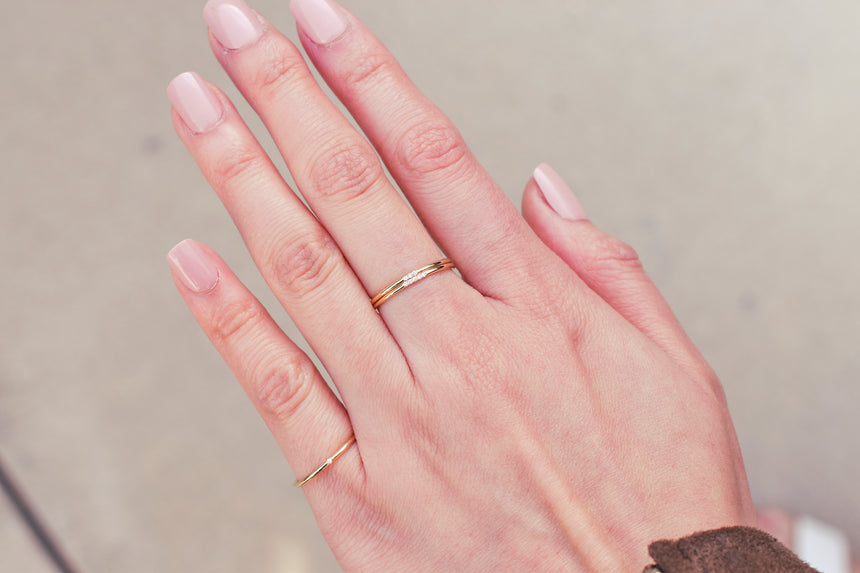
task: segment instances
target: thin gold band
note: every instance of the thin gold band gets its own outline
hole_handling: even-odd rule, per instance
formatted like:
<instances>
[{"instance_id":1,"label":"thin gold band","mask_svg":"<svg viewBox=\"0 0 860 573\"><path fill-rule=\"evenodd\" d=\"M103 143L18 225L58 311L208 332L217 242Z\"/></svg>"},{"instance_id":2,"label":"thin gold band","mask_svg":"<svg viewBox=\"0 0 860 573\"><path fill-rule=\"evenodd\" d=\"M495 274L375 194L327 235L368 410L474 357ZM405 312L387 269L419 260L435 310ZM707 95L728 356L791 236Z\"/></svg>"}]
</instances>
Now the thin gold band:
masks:
<instances>
[{"instance_id":1,"label":"thin gold band","mask_svg":"<svg viewBox=\"0 0 860 573\"><path fill-rule=\"evenodd\" d=\"M293 487L301 487L303 486L315 478L324 470L331 465L344 453L348 450L351 445L355 443L356 439L353 434L346 443L334 454L330 457L320 466L315 470L309 474L303 479L295 482Z\"/></svg>"},{"instance_id":2,"label":"thin gold band","mask_svg":"<svg viewBox=\"0 0 860 573\"><path fill-rule=\"evenodd\" d=\"M390 298L402 290L423 279L435 273L450 269L454 269L455 265L450 258L446 258L411 272L389 286L371 299L371 304L375 310Z\"/></svg>"}]
</instances>

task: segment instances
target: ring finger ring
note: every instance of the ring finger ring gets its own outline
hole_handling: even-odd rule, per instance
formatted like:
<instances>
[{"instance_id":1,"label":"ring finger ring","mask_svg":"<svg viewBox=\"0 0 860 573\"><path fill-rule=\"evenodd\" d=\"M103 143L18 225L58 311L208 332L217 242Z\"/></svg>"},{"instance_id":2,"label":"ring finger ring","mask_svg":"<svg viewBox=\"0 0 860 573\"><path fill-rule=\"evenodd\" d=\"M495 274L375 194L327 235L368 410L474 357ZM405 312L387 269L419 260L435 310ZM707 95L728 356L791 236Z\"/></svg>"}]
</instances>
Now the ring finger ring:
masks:
<instances>
[{"instance_id":1,"label":"ring finger ring","mask_svg":"<svg viewBox=\"0 0 860 573\"><path fill-rule=\"evenodd\" d=\"M423 279L431 275L445 270L454 269L455 265L450 258L446 258L409 273L383 290L371 299L371 303L374 309L378 309L383 303L402 290Z\"/></svg>"}]
</instances>

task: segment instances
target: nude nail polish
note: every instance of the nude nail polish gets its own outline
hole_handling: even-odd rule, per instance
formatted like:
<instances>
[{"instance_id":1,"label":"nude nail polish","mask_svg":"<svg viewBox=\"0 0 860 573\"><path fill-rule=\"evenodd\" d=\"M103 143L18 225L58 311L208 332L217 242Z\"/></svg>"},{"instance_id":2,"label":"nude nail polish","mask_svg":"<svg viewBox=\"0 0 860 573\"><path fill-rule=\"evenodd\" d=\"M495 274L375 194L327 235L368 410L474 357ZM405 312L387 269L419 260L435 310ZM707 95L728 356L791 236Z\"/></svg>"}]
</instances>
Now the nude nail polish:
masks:
<instances>
[{"instance_id":1,"label":"nude nail polish","mask_svg":"<svg viewBox=\"0 0 860 573\"><path fill-rule=\"evenodd\" d=\"M546 163L542 163L535 169L533 177L547 202L554 211L564 219L572 221L583 220L588 218L583 208L574 193L557 172Z\"/></svg>"},{"instance_id":2,"label":"nude nail polish","mask_svg":"<svg viewBox=\"0 0 860 573\"><path fill-rule=\"evenodd\" d=\"M262 36L263 28L258 18L243 0L209 0L203 9L203 15L213 35L226 49L241 49L254 43Z\"/></svg>"},{"instance_id":3,"label":"nude nail polish","mask_svg":"<svg viewBox=\"0 0 860 573\"><path fill-rule=\"evenodd\" d=\"M330 43L340 37L346 30L348 25L337 5L328 0L292 0L289 8L301 28L314 43L322 45Z\"/></svg>"},{"instance_id":4,"label":"nude nail polish","mask_svg":"<svg viewBox=\"0 0 860 573\"><path fill-rule=\"evenodd\" d=\"M220 279L220 275L217 267L209 254L201 248L199 244L190 239L186 239L175 246L168 254L169 263L185 286L190 290L196 293L203 293L213 290L217 285Z\"/></svg>"},{"instance_id":5,"label":"nude nail polish","mask_svg":"<svg viewBox=\"0 0 860 573\"><path fill-rule=\"evenodd\" d=\"M196 73L186 72L173 79L168 86L167 90L168 96L173 106L194 134L200 134L209 130L217 124L223 116L224 110L220 101L211 90Z\"/></svg>"}]
</instances>

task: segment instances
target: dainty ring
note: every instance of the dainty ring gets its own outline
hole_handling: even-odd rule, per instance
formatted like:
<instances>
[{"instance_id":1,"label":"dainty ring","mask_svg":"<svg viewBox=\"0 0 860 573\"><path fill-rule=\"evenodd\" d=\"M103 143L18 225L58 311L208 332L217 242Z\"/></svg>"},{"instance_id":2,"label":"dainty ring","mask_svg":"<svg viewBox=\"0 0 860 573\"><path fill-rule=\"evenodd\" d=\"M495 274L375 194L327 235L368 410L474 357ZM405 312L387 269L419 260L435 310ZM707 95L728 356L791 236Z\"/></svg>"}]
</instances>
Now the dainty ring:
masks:
<instances>
[{"instance_id":1,"label":"dainty ring","mask_svg":"<svg viewBox=\"0 0 860 573\"><path fill-rule=\"evenodd\" d=\"M318 476L323 471L332 464L355 443L356 439L353 434L344 445L321 465L303 479L295 482L293 487L298 487L300 488Z\"/></svg>"},{"instance_id":2,"label":"dainty ring","mask_svg":"<svg viewBox=\"0 0 860 573\"><path fill-rule=\"evenodd\" d=\"M455 265L450 258L446 258L411 272L405 275L400 279L393 283L371 299L371 304L375 310L390 298L402 290L423 279L431 275L445 270L454 269Z\"/></svg>"}]
</instances>

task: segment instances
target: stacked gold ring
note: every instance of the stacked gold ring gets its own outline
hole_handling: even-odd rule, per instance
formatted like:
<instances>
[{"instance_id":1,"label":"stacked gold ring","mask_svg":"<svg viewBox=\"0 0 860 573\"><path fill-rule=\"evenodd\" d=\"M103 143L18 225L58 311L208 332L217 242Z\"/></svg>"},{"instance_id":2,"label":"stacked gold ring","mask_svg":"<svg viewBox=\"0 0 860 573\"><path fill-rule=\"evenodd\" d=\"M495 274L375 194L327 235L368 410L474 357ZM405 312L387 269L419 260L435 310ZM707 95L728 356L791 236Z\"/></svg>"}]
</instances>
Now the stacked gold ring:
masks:
<instances>
[{"instance_id":1,"label":"stacked gold ring","mask_svg":"<svg viewBox=\"0 0 860 573\"><path fill-rule=\"evenodd\" d=\"M375 310L386 301L402 290L431 275L445 270L454 269L455 265L449 257L410 272L397 281L393 283L371 299L372 306ZM356 440L353 434L332 456L327 459L316 469L302 479L298 480L294 483L294 487L301 487L311 481L330 466L354 444Z\"/></svg>"},{"instance_id":2,"label":"stacked gold ring","mask_svg":"<svg viewBox=\"0 0 860 573\"><path fill-rule=\"evenodd\" d=\"M371 304L375 310L390 298L399 292L417 282L431 275L445 270L454 269L455 265L450 258L446 258L409 273L383 290L371 299Z\"/></svg>"}]
</instances>

